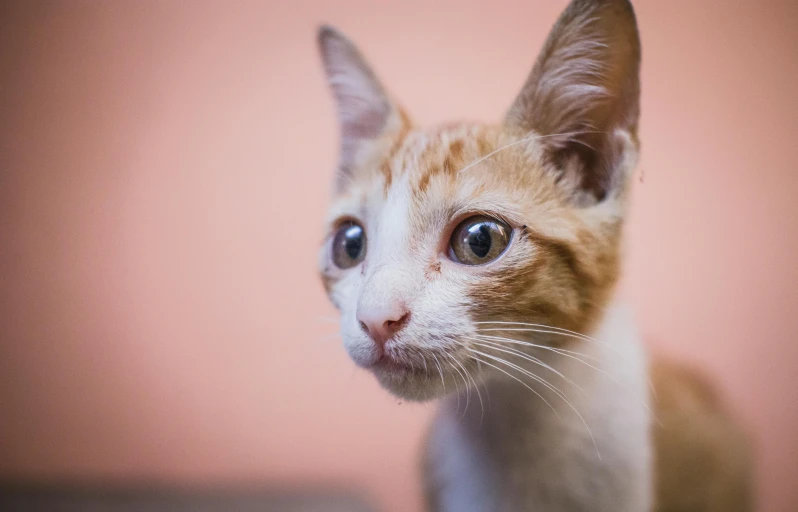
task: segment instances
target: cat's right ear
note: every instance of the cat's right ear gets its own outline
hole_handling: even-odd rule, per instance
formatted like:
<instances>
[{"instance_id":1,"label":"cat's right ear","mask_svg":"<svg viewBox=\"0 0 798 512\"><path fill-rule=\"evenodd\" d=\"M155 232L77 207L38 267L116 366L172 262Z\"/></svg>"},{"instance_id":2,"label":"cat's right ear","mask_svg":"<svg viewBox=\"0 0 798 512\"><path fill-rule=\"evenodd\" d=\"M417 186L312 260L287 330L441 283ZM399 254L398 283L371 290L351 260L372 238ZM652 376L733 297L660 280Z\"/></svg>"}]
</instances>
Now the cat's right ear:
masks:
<instances>
[{"instance_id":1,"label":"cat's right ear","mask_svg":"<svg viewBox=\"0 0 798 512\"><path fill-rule=\"evenodd\" d=\"M340 178L346 178L356 163L359 154L366 145L379 137L398 129L406 122L404 116L391 100L374 73L354 44L335 28L326 25L319 28L317 38L323 64L327 79L337 104L341 135Z\"/></svg>"}]
</instances>

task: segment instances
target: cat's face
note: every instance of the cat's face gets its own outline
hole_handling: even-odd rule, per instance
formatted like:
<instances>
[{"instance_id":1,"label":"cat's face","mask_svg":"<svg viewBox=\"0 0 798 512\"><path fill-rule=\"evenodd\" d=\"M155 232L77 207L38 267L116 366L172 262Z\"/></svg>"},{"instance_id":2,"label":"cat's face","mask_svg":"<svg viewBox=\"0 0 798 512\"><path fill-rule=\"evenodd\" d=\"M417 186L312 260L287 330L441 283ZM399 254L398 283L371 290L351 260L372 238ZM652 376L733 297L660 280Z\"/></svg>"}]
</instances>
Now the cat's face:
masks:
<instances>
[{"instance_id":1,"label":"cat's face","mask_svg":"<svg viewBox=\"0 0 798 512\"><path fill-rule=\"evenodd\" d=\"M417 129L388 96L353 45L328 27L320 31L320 44L330 82L338 102L343 136L341 166L320 258L322 276L330 298L341 313L341 334L346 348L355 363L372 371L384 387L402 398L425 400L496 374L514 371L499 360L503 350L534 357L530 343L550 345L564 340L563 329L585 331L609 297L618 275L618 252L627 177L634 163L639 49L633 15L626 2L576 2L560 18L534 71L501 126L454 124L434 129Z\"/></svg>"}]
</instances>

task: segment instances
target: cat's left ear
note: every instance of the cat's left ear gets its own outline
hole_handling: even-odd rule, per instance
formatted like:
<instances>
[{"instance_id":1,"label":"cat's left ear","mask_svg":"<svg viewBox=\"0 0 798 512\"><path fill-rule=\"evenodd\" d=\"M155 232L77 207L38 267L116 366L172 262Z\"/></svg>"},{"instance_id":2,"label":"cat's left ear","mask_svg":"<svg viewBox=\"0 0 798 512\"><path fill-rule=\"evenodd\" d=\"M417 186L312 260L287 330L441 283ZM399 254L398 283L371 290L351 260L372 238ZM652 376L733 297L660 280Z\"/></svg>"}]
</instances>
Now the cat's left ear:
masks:
<instances>
[{"instance_id":1,"label":"cat's left ear","mask_svg":"<svg viewBox=\"0 0 798 512\"><path fill-rule=\"evenodd\" d=\"M372 70L354 44L341 33L330 26L322 26L318 31L318 44L327 78L337 104L341 134L340 172L344 178L352 169L361 150L372 141L386 134L399 129L407 121L403 114L390 98Z\"/></svg>"},{"instance_id":2,"label":"cat's left ear","mask_svg":"<svg viewBox=\"0 0 798 512\"><path fill-rule=\"evenodd\" d=\"M553 28L530 75L508 113L504 123L520 134L537 134L548 165L557 171L559 179L579 198L600 201L620 189L626 177L623 172L628 167L627 150L635 145L639 111L639 92L640 44L634 11L628 0L572 0Z\"/></svg>"}]
</instances>

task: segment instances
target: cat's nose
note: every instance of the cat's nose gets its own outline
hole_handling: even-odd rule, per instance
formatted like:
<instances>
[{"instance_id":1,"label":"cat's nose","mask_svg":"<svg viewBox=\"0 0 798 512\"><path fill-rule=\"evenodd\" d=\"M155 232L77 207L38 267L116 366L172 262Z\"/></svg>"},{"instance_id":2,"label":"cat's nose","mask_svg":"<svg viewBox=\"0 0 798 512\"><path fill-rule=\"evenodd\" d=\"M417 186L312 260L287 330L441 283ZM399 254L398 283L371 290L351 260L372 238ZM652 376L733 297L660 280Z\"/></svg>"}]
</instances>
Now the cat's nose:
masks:
<instances>
[{"instance_id":1,"label":"cat's nose","mask_svg":"<svg viewBox=\"0 0 798 512\"><path fill-rule=\"evenodd\" d=\"M360 323L361 328L373 339L375 343L381 347L407 324L410 313L406 308L398 303L384 306L367 306L358 308L357 315L357 319Z\"/></svg>"}]
</instances>

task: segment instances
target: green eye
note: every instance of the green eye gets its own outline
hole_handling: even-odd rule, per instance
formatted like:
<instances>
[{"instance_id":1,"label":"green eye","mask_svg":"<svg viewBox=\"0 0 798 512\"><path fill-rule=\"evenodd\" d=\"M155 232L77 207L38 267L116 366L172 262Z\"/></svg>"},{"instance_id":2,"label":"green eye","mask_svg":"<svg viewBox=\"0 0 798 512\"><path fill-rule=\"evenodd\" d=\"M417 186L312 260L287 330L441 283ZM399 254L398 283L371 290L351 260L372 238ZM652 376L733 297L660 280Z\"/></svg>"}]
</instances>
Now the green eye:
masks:
<instances>
[{"instance_id":1,"label":"green eye","mask_svg":"<svg viewBox=\"0 0 798 512\"><path fill-rule=\"evenodd\" d=\"M339 227L333 239L331 251L333 263L340 269L347 269L355 266L361 262L364 258L366 253L366 237L365 232L361 226L353 221L348 221Z\"/></svg>"},{"instance_id":2,"label":"green eye","mask_svg":"<svg viewBox=\"0 0 798 512\"><path fill-rule=\"evenodd\" d=\"M451 236L449 254L450 258L457 262L467 265L478 265L487 263L494 260L502 254L509 244L512 232L511 228L502 222L486 216L475 216L467 219L458 225Z\"/></svg>"}]
</instances>

